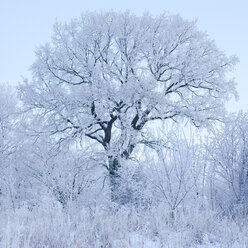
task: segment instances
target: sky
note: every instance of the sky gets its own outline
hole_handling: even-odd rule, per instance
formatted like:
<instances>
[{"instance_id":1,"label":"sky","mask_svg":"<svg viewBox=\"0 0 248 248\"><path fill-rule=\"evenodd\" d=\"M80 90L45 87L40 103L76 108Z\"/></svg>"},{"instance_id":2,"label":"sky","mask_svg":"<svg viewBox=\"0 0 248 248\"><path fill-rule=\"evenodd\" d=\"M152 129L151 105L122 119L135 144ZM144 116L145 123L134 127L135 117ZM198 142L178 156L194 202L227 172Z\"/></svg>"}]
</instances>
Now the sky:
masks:
<instances>
[{"instance_id":1,"label":"sky","mask_svg":"<svg viewBox=\"0 0 248 248\"><path fill-rule=\"evenodd\" d=\"M228 111L248 110L248 78L245 73L248 69L248 5L248 0L151 0L126 0L124 1L112 0L28 0L0 0L0 82L15 85L22 81L22 77L30 77L29 69L35 58L35 49L46 42L49 42L52 32L53 25L56 20L60 22L68 21L72 18L78 16L85 11L114 10L129 10L135 14L140 15L147 11L154 15L158 15L165 11L174 14L179 14L184 18L190 20L198 20L197 24L200 30L206 31L211 39L215 40L218 47L228 55L237 55L240 60L233 75L236 79L239 98L238 102L231 100L227 105Z\"/></svg>"}]
</instances>

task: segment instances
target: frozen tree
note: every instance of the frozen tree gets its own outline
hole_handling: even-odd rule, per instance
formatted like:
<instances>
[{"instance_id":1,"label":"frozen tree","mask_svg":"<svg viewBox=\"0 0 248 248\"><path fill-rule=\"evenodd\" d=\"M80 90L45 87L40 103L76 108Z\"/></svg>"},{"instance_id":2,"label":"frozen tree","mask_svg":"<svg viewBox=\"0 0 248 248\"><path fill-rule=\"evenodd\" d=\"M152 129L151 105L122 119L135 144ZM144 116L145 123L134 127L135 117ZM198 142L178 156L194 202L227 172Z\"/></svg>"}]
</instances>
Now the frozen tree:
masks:
<instances>
[{"instance_id":1,"label":"frozen tree","mask_svg":"<svg viewBox=\"0 0 248 248\"><path fill-rule=\"evenodd\" d=\"M248 207L248 117L247 113L241 113L231 115L216 132L209 147L212 150L209 153L211 162L214 167L215 178L214 182L215 194L217 194L216 201L221 207L237 205L236 204Z\"/></svg>"},{"instance_id":2,"label":"frozen tree","mask_svg":"<svg viewBox=\"0 0 248 248\"><path fill-rule=\"evenodd\" d=\"M73 142L61 145L59 149L54 145L54 136L46 135L39 137L30 135L27 131L20 129L25 128L27 124L25 120L19 122L18 130L19 130L18 137L22 141L15 152L15 156L18 160L15 165L18 171L18 175L22 183L21 192L21 201L28 206L31 207L38 205L61 204L63 208L67 208L69 204L76 204L82 202L83 198L86 204L86 197L89 203L98 193L104 195L102 189L104 185L103 181L106 176L106 172L103 167L99 166L102 162L99 158L103 153L96 153L94 148L91 145L84 142L79 143ZM91 197L86 196L91 189Z\"/></svg>"},{"instance_id":3,"label":"frozen tree","mask_svg":"<svg viewBox=\"0 0 248 248\"><path fill-rule=\"evenodd\" d=\"M218 119L223 112L224 103L235 91L233 81L228 79L226 75L234 66L237 60L235 57L228 57L216 47L214 43L206 34L199 31L195 23L184 20L179 15L170 15L164 14L158 17L152 17L148 14L138 17L127 12L121 13L108 12L104 13L86 13L66 24L55 23L52 41L36 50L36 60L32 66L32 79L24 81L19 88L21 98L26 109L32 113L33 122L31 126L34 132L38 135L45 133L55 136L58 143L78 138L85 136L96 141L105 152L112 190L112 199L116 200L118 196L118 169L121 165L121 158L128 159L139 141L141 131L150 124L157 120L165 121L171 119L187 118L197 126L206 123L206 121ZM40 124L38 128L34 123Z\"/></svg>"},{"instance_id":4,"label":"frozen tree","mask_svg":"<svg viewBox=\"0 0 248 248\"><path fill-rule=\"evenodd\" d=\"M172 219L174 219L175 215L179 207L185 206L185 209L192 207L193 204L196 209L197 205L197 200L200 204L202 200L201 190L202 186L204 153L203 146L199 140L196 142L193 134L187 135L184 133L182 129L174 126L170 131L165 134L164 132L160 132L161 138L158 139L156 145L153 145L154 154L146 148L146 156L144 170L146 171L145 176L150 185L151 189L149 193L154 202L164 202L168 207Z\"/></svg>"},{"instance_id":5,"label":"frozen tree","mask_svg":"<svg viewBox=\"0 0 248 248\"><path fill-rule=\"evenodd\" d=\"M15 201L13 200L14 194L14 187L15 179L13 175L15 172L13 164L15 159L14 154L16 150L17 143L15 141L14 129L16 122L15 114L17 101L13 89L9 85L5 84L0 84L0 196L2 195L6 199L10 200L13 207ZM0 202L1 205L1 199Z\"/></svg>"},{"instance_id":6,"label":"frozen tree","mask_svg":"<svg viewBox=\"0 0 248 248\"><path fill-rule=\"evenodd\" d=\"M10 153L11 151L10 147L12 147L10 140L10 133L11 127L13 123L13 115L15 111L16 102L15 99L14 93L10 86L4 84L0 84L0 153L2 156L6 153Z\"/></svg>"}]
</instances>

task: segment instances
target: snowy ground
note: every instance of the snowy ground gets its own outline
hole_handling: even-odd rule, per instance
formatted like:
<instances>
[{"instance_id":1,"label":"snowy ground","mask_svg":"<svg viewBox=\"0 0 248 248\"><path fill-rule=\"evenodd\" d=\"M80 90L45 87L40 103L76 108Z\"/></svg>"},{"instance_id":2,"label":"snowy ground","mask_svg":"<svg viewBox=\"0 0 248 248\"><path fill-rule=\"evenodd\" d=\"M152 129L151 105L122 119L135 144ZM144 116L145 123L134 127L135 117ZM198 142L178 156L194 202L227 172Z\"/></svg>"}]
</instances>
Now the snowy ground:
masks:
<instances>
[{"instance_id":1,"label":"snowy ground","mask_svg":"<svg viewBox=\"0 0 248 248\"><path fill-rule=\"evenodd\" d=\"M26 210L18 210L14 213L2 213L0 216L1 220L0 225L0 247L7 248L28 247L37 248L51 247L58 248L68 247L83 248L151 248L182 248L186 247L207 248L248 248L248 226L246 221L231 221L226 218L220 220L214 213L190 214L178 217L173 223L169 222L166 213L159 208L146 211L145 210L137 212L136 210L123 207L117 211L112 209L104 209L99 207L94 209L83 209L79 211L71 211L66 213L60 209L41 210L37 209L30 212Z\"/></svg>"}]
</instances>

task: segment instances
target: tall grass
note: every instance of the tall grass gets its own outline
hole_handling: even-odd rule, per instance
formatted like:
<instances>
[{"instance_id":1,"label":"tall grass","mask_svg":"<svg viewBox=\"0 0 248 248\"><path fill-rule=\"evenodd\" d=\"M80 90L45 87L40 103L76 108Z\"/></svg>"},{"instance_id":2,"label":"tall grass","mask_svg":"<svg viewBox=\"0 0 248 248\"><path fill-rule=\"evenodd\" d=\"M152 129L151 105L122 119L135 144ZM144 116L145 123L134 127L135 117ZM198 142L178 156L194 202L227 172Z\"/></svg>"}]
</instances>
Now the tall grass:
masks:
<instances>
[{"instance_id":1,"label":"tall grass","mask_svg":"<svg viewBox=\"0 0 248 248\"><path fill-rule=\"evenodd\" d=\"M5 248L15 248L19 247L28 248L61 248L65 247L86 248L98 248L109 247L116 248L169 247L173 248L194 247L248 247L248 222L243 219L243 222L233 220L227 217L221 217L213 212L193 211L177 214L174 220L170 218L170 213L163 204L149 209L138 210L131 207L120 207L116 205L111 205L107 207L99 206L77 209L69 209L65 210L58 208L45 209L37 208L30 211L23 209L19 209L14 212L4 212L0 214L0 247Z\"/></svg>"}]
</instances>

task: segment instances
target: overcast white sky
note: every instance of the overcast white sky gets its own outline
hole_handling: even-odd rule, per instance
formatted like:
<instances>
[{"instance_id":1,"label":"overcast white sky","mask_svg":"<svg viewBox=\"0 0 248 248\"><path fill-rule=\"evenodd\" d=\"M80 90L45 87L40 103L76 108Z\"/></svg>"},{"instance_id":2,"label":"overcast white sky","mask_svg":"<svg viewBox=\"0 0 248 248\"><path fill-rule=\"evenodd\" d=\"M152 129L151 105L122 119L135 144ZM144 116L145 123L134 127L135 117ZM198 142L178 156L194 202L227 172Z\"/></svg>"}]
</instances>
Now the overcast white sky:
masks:
<instances>
[{"instance_id":1,"label":"overcast white sky","mask_svg":"<svg viewBox=\"0 0 248 248\"><path fill-rule=\"evenodd\" d=\"M45 42L49 41L52 31L52 26L56 19L59 21L67 21L74 17L79 16L83 11L90 10L124 10L129 9L134 13L141 14L147 10L156 16L164 11L172 13L178 13L183 17L187 19L198 19L198 25L200 29L207 32L211 38L215 40L218 47L225 51L229 55L235 54L239 57L240 62L234 75L238 84L237 89L240 97L238 102L233 101L227 105L230 111L241 109L248 110L248 76L245 75L248 70L248 0L161 0L154 0L146 1L128 0L124 1L112 0L26 0L0 0L0 82L7 82L14 85L21 81L21 74L25 77L29 75L28 69L35 59L34 52L35 48Z\"/></svg>"}]
</instances>

